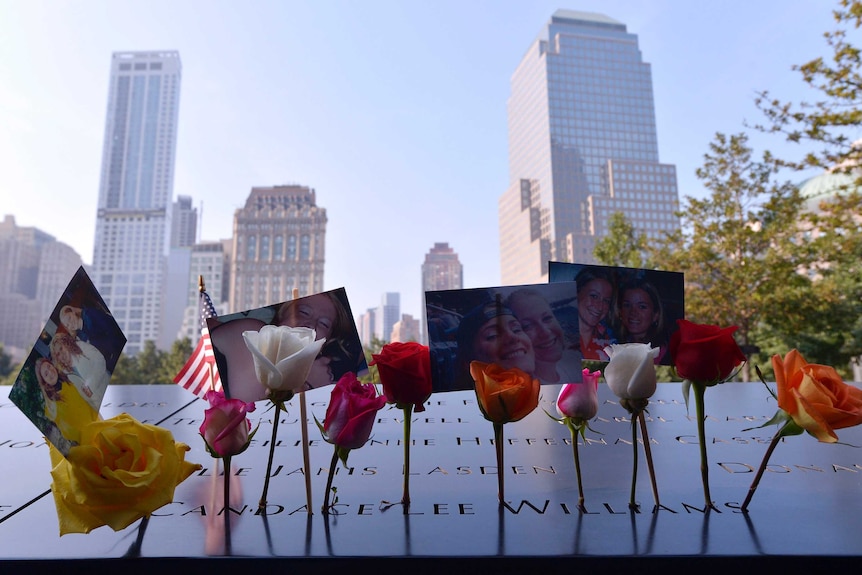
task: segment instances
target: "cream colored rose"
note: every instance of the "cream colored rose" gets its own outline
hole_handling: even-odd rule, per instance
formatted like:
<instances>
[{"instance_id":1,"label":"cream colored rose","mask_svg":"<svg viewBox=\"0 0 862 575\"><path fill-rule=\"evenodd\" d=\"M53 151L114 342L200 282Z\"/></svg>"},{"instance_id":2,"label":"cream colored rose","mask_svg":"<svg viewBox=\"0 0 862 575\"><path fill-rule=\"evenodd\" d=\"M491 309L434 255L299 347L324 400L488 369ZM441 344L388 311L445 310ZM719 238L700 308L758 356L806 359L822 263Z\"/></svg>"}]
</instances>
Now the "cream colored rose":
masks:
<instances>
[{"instance_id":1,"label":"cream colored rose","mask_svg":"<svg viewBox=\"0 0 862 575\"><path fill-rule=\"evenodd\" d=\"M270 399L279 399L302 390L313 363L325 342L323 338L315 341L315 330L309 328L265 325L258 331L244 331L242 335L253 357L256 376L268 390L267 394Z\"/></svg>"},{"instance_id":2,"label":"cream colored rose","mask_svg":"<svg viewBox=\"0 0 862 575\"><path fill-rule=\"evenodd\" d=\"M650 397L656 392L657 380L654 359L660 350L644 343L630 343L608 345L604 350L611 359L605 369L604 377L614 394L621 399L645 399Z\"/></svg>"}]
</instances>

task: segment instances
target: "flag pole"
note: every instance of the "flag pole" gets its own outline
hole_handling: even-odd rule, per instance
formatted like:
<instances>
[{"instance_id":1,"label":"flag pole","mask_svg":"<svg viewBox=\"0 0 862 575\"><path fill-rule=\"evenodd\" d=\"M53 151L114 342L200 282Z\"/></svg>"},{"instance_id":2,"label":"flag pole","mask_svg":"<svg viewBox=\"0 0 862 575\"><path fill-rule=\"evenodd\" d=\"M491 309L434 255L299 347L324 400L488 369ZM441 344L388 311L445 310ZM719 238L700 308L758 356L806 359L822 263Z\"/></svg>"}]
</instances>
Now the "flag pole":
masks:
<instances>
[{"instance_id":1,"label":"flag pole","mask_svg":"<svg viewBox=\"0 0 862 575\"><path fill-rule=\"evenodd\" d=\"M205 284L203 276L199 274L198 290L199 288L199 299L202 294L206 292ZM213 363L208 362L207 368L209 372L210 380L211 383L214 383ZM215 390L215 386L213 384L211 389Z\"/></svg>"},{"instance_id":2,"label":"flag pole","mask_svg":"<svg viewBox=\"0 0 862 575\"><path fill-rule=\"evenodd\" d=\"M309 454L309 441L308 436L307 413L306 394L304 390L299 396L301 419L302 446L306 494L307 504L307 509L310 516L313 513L312 500L310 459ZM298 288L294 288L292 294L294 300L299 298Z\"/></svg>"}]
</instances>

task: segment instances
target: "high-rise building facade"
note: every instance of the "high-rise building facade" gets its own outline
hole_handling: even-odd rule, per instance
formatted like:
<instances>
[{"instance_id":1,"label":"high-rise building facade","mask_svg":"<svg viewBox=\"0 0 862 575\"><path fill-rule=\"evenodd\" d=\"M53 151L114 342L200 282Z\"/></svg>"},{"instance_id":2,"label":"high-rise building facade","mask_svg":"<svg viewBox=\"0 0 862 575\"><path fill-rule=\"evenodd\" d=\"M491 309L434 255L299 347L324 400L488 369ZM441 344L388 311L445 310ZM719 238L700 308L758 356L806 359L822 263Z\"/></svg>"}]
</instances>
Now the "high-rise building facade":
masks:
<instances>
[{"instance_id":1,"label":"high-rise building facade","mask_svg":"<svg viewBox=\"0 0 862 575\"><path fill-rule=\"evenodd\" d=\"M678 197L675 166L659 163L659 159L650 63L643 62L636 35L628 32L624 24L600 14L558 10L533 43L512 76L508 112L510 186L499 199L501 273L503 285L546 282L548 260L592 263L594 242L606 232L605 223L613 212L622 211L635 228L649 237L660 237L663 232L678 229Z\"/></svg>"},{"instance_id":2,"label":"high-rise building facade","mask_svg":"<svg viewBox=\"0 0 862 575\"><path fill-rule=\"evenodd\" d=\"M422 308L421 317L425 317L425 292L455 289L463 289L463 267L456 252L451 248L447 242L436 242L426 255L421 268L422 280ZM423 321L423 328L422 341L427 344L428 340Z\"/></svg>"},{"instance_id":3,"label":"high-rise building facade","mask_svg":"<svg viewBox=\"0 0 862 575\"><path fill-rule=\"evenodd\" d=\"M34 227L23 227L16 224L14 216L6 215L0 223L0 319L0 342L16 361L22 360L26 352L33 345L72 277L83 263L81 256L70 246L57 240L49 234Z\"/></svg>"},{"instance_id":4,"label":"high-rise building facade","mask_svg":"<svg viewBox=\"0 0 862 575\"><path fill-rule=\"evenodd\" d=\"M396 323L401 319L400 302L400 293L396 292L387 292L382 295L380 304L375 314L375 324L374 331L375 335L379 340L388 342L392 340L392 331Z\"/></svg>"},{"instance_id":5,"label":"high-rise building facade","mask_svg":"<svg viewBox=\"0 0 862 575\"><path fill-rule=\"evenodd\" d=\"M185 285L184 310L181 330L177 337L189 337L192 345L196 345L201 333L201 324L199 298L199 279L203 279L205 289L219 315L227 313L227 290L226 281L228 277L228 269L230 264L229 251L225 249L225 241L210 241L197 243L191 248L190 265L190 271Z\"/></svg>"},{"instance_id":6,"label":"high-rise building facade","mask_svg":"<svg viewBox=\"0 0 862 575\"><path fill-rule=\"evenodd\" d=\"M172 248L193 246L197 240L197 226L198 210L193 206L191 196L179 195L173 205L172 209L171 240L170 247Z\"/></svg>"},{"instance_id":7,"label":"high-rise building facade","mask_svg":"<svg viewBox=\"0 0 862 575\"><path fill-rule=\"evenodd\" d=\"M308 187L296 185L270 187L253 187L243 208L236 210L234 218L232 255L229 273L231 281L230 294L230 312L237 312L264 306L291 299L296 288L300 297L323 291L325 254L326 210L316 205L316 192Z\"/></svg>"},{"instance_id":8,"label":"high-rise building facade","mask_svg":"<svg viewBox=\"0 0 862 575\"><path fill-rule=\"evenodd\" d=\"M172 201L181 73L180 56L176 51L116 52L112 57L93 260L93 280L127 338L126 352L133 354L141 350L146 340L157 341L160 333L162 297L166 259L170 242Z\"/></svg>"}]
</instances>

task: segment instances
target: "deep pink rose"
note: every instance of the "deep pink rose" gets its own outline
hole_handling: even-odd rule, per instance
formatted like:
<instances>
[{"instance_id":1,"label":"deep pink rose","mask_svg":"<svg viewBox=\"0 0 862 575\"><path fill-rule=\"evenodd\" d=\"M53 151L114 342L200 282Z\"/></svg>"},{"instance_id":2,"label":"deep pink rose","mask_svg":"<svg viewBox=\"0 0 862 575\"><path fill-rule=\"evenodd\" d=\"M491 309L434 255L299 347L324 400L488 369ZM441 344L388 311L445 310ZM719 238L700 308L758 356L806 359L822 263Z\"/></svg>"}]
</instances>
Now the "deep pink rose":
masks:
<instances>
[{"instance_id":1,"label":"deep pink rose","mask_svg":"<svg viewBox=\"0 0 862 575\"><path fill-rule=\"evenodd\" d=\"M591 372L587 369L583 369L582 383L568 383L562 386L556 403L557 411L563 417L567 417L579 421L586 421L594 417L598 410L597 388L601 371Z\"/></svg>"},{"instance_id":2,"label":"deep pink rose","mask_svg":"<svg viewBox=\"0 0 862 575\"><path fill-rule=\"evenodd\" d=\"M679 328L671 337L669 348L676 371L680 376L688 380L709 385L725 381L746 358L733 337L733 333L737 330L737 326L722 328L715 325L697 324L680 318L677 322Z\"/></svg>"},{"instance_id":3,"label":"deep pink rose","mask_svg":"<svg viewBox=\"0 0 862 575\"><path fill-rule=\"evenodd\" d=\"M377 411L386 404L386 397L378 396L373 383L364 384L359 381L354 373L348 372L340 378L333 388L325 417L323 429L326 440L342 449L355 449L361 447L369 438Z\"/></svg>"},{"instance_id":4,"label":"deep pink rose","mask_svg":"<svg viewBox=\"0 0 862 575\"><path fill-rule=\"evenodd\" d=\"M379 354L372 354L371 366L376 364L386 400L400 407L413 404L416 412L424 411L424 402L429 398L432 391L432 384L430 362L430 352L428 347L414 342L394 342L384 345Z\"/></svg>"},{"instance_id":5,"label":"deep pink rose","mask_svg":"<svg viewBox=\"0 0 862 575\"><path fill-rule=\"evenodd\" d=\"M246 414L255 410L255 404L244 402L238 399L227 399L223 393L210 390L205 396L211 407L205 411L204 420L199 430L211 454L215 457L225 457L239 454L249 446L251 422L247 419Z\"/></svg>"}]
</instances>

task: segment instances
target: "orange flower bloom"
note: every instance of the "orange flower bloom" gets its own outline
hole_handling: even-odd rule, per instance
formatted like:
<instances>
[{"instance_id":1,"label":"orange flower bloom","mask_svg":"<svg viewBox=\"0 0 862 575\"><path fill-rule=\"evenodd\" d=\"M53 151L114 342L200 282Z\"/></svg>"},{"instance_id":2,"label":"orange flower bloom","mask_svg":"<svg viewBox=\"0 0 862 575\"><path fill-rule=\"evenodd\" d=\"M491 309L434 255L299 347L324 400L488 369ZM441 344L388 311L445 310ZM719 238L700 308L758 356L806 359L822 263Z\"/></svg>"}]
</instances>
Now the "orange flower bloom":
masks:
<instances>
[{"instance_id":1,"label":"orange flower bloom","mask_svg":"<svg viewBox=\"0 0 862 575\"><path fill-rule=\"evenodd\" d=\"M833 367L808 363L796 349L789 351L783 359L778 355L773 356L772 361L775 374L779 407L790 415L795 423L822 442L836 442L838 438L833 430L862 424L862 389L845 384Z\"/></svg>"},{"instance_id":2,"label":"orange flower bloom","mask_svg":"<svg viewBox=\"0 0 862 575\"><path fill-rule=\"evenodd\" d=\"M518 368L504 369L496 364L489 364L473 360L470 365L470 372L475 382L475 391L480 408L485 418L494 423L504 423L518 421L534 410L538 405L540 382Z\"/></svg>"}]
</instances>

